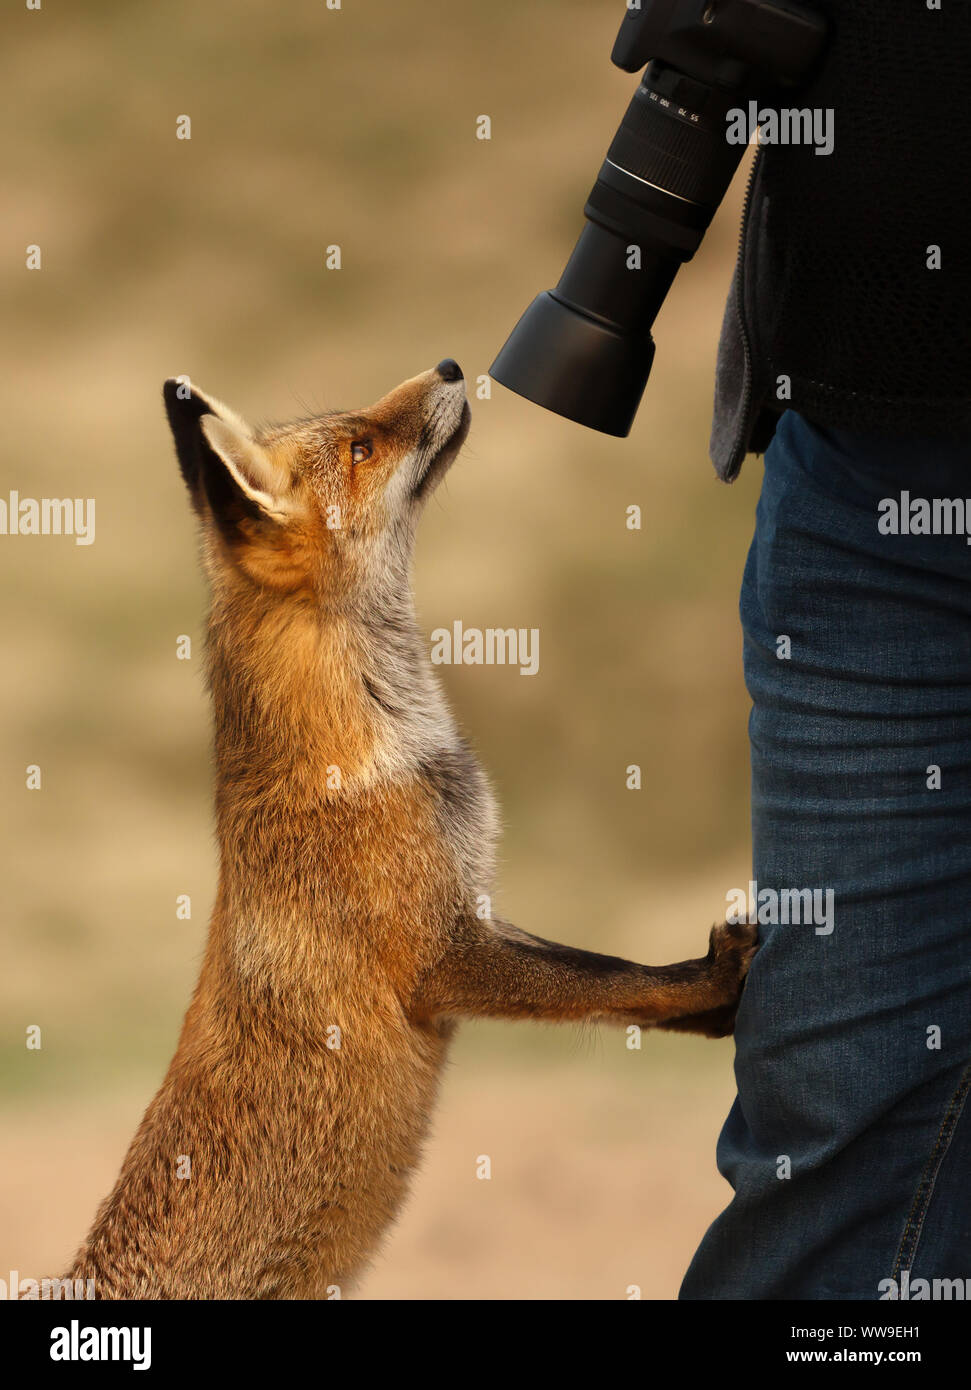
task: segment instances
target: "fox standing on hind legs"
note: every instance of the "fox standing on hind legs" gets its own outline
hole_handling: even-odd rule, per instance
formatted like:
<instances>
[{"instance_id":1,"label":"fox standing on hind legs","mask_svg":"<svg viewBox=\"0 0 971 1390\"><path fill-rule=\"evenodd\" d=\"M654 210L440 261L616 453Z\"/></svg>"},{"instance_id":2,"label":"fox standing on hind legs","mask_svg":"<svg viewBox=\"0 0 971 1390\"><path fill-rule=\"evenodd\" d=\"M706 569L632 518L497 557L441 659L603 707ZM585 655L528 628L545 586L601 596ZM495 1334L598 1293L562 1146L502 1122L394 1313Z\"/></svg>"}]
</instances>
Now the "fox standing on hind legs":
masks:
<instances>
[{"instance_id":1,"label":"fox standing on hind legs","mask_svg":"<svg viewBox=\"0 0 971 1390\"><path fill-rule=\"evenodd\" d=\"M460 1017L497 1017L651 1025L719 1036L729 1032L755 940L747 925L715 927L706 957L657 969L561 945L476 914L477 899L490 892L497 811L483 774L453 721L428 661L410 590L411 554L421 508L462 446L470 417L458 364L448 360L396 388L373 407L256 432L218 402L171 379L164 394L181 469L201 525L204 564L212 589L207 658L215 713L216 810L221 876L201 973L171 1066L128 1151L115 1189L103 1204L69 1275L95 1279L97 1296L112 1298L321 1298L357 1277L398 1210L419 1159L449 1042Z\"/></svg>"}]
</instances>

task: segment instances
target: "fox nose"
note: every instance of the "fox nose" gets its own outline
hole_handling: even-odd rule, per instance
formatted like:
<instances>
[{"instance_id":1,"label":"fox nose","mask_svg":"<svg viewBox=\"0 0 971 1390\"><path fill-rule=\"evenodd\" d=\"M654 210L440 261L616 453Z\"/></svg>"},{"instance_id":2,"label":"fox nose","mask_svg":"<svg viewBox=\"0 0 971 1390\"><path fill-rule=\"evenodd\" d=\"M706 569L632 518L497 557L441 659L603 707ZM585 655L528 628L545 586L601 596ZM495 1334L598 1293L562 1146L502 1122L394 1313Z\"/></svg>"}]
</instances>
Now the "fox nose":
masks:
<instances>
[{"instance_id":1,"label":"fox nose","mask_svg":"<svg viewBox=\"0 0 971 1390\"><path fill-rule=\"evenodd\" d=\"M442 379L448 382L463 381L463 373L458 363L452 359L444 359L437 366L436 371Z\"/></svg>"}]
</instances>

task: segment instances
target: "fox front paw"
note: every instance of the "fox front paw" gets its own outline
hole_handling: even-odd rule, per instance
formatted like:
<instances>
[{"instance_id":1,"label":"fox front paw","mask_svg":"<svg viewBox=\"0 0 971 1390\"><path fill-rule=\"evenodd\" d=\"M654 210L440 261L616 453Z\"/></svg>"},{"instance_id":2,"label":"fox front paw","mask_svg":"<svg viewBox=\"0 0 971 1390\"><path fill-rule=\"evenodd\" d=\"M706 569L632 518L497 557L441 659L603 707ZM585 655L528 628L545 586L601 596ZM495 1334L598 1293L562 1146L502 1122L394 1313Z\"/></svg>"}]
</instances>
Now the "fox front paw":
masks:
<instances>
[{"instance_id":1,"label":"fox front paw","mask_svg":"<svg viewBox=\"0 0 971 1390\"><path fill-rule=\"evenodd\" d=\"M727 921L716 925L711 929L707 959L714 979L725 991L724 1004L736 1003L752 960L758 948L757 927L751 923Z\"/></svg>"},{"instance_id":2,"label":"fox front paw","mask_svg":"<svg viewBox=\"0 0 971 1390\"><path fill-rule=\"evenodd\" d=\"M746 923L724 922L713 927L710 934L709 950L704 962L711 1002L703 1009L668 1020L659 1025L663 1030L688 1032L712 1038L728 1036L734 1032L736 1014L745 978L758 947L756 927Z\"/></svg>"}]
</instances>

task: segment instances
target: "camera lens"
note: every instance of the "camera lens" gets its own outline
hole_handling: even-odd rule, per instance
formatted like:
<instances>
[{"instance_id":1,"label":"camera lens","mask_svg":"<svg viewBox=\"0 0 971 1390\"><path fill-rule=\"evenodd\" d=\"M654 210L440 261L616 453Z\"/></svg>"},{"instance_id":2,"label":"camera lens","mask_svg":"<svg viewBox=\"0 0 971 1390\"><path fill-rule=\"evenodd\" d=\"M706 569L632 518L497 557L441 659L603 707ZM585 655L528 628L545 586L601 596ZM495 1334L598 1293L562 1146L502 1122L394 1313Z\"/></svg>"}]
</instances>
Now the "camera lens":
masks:
<instances>
[{"instance_id":1,"label":"camera lens","mask_svg":"<svg viewBox=\"0 0 971 1390\"><path fill-rule=\"evenodd\" d=\"M696 204L708 205L713 213L720 202L741 159L742 147L726 142L725 112L738 101L737 93L722 92L657 63L651 63L631 102L607 153L607 164L656 190ZM630 195L637 199L638 191L631 187Z\"/></svg>"},{"instance_id":2,"label":"camera lens","mask_svg":"<svg viewBox=\"0 0 971 1390\"><path fill-rule=\"evenodd\" d=\"M556 288L533 301L494 363L490 375L528 399L602 432L622 436L628 434L653 362L654 345L650 330L680 265L694 254L745 150L725 140L725 114L738 95L697 81L674 69L654 62L649 67L614 138L584 210L587 222Z\"/></svg>"}]
</instances>

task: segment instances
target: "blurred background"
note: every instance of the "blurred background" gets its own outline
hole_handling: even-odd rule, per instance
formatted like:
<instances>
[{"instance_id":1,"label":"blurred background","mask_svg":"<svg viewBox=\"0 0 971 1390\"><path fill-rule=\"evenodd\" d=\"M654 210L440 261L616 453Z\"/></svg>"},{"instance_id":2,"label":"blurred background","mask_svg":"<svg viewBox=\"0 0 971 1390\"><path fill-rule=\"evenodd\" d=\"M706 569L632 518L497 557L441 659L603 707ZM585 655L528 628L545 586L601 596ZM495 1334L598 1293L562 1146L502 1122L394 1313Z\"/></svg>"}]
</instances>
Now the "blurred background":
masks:
<instances>
[{"instance_id":1,"label":"blurred background","mask_svg":"<svg viewBox=\"0 0 971 1390\"><path fill-rule=\"evenodd\" d=\"M741 175L694 262L682 272L657 324L655 370L630 440L602 438L494 387L485 400L474 389L527 301L555 282L580 227L583 202L636 81L609 64L621 0L347 0L335 11L322 0L160 0L148 5L91 0L82 8L44 0L42 10L6 9L0 67L7 102L2 266L4 439L0 496L96 498L96 543L85 547L66 537L1 537L3 934L0 979L0 1276L59 1274L84 1233L169 1059L198 966L215 885L207 706L201 665L204 604L194 528L163 418L161 380L182 372L256 422L362 405L448 354L461 361L474 398L471 442L422 522L416 581L422 624L540 628L540 674L529 679L510 667L441 667L452 704L493 778L505 815L497 911L537 934L654 963L703 954L708 928L749 875L747 714L736 603L761 470L752 460L731 490L716 481L707 456L715 346L737 242ZM733 1094L731 1043L649 1035L631 1052L620 1032L470 1023L453 1053L423 1176L359 1296L371 1298L626 1298L672 1298L699 1236L731 1194L714 1169L714 1139ZM476 1157L491 1155L493 1180L476 1180ZM26 790L26 765L41 766L42 790ZM180 634L193 637L193 660L175 659ZM42 270L25 269L27 246L41 246ZM342 269L325 269L326 247L341 246ZM192 920L176 918L177 895L191 895ZM41 1051L25 1048L27 1026L42 1027ZM642 790L625 786L630 763L642 767ZM642 507L642 530L626 529L629 505ZM478 116L491 117L492 140L476 139ZM175 138L186 114L192 139Z\"/></svg>"}]
</instances>

